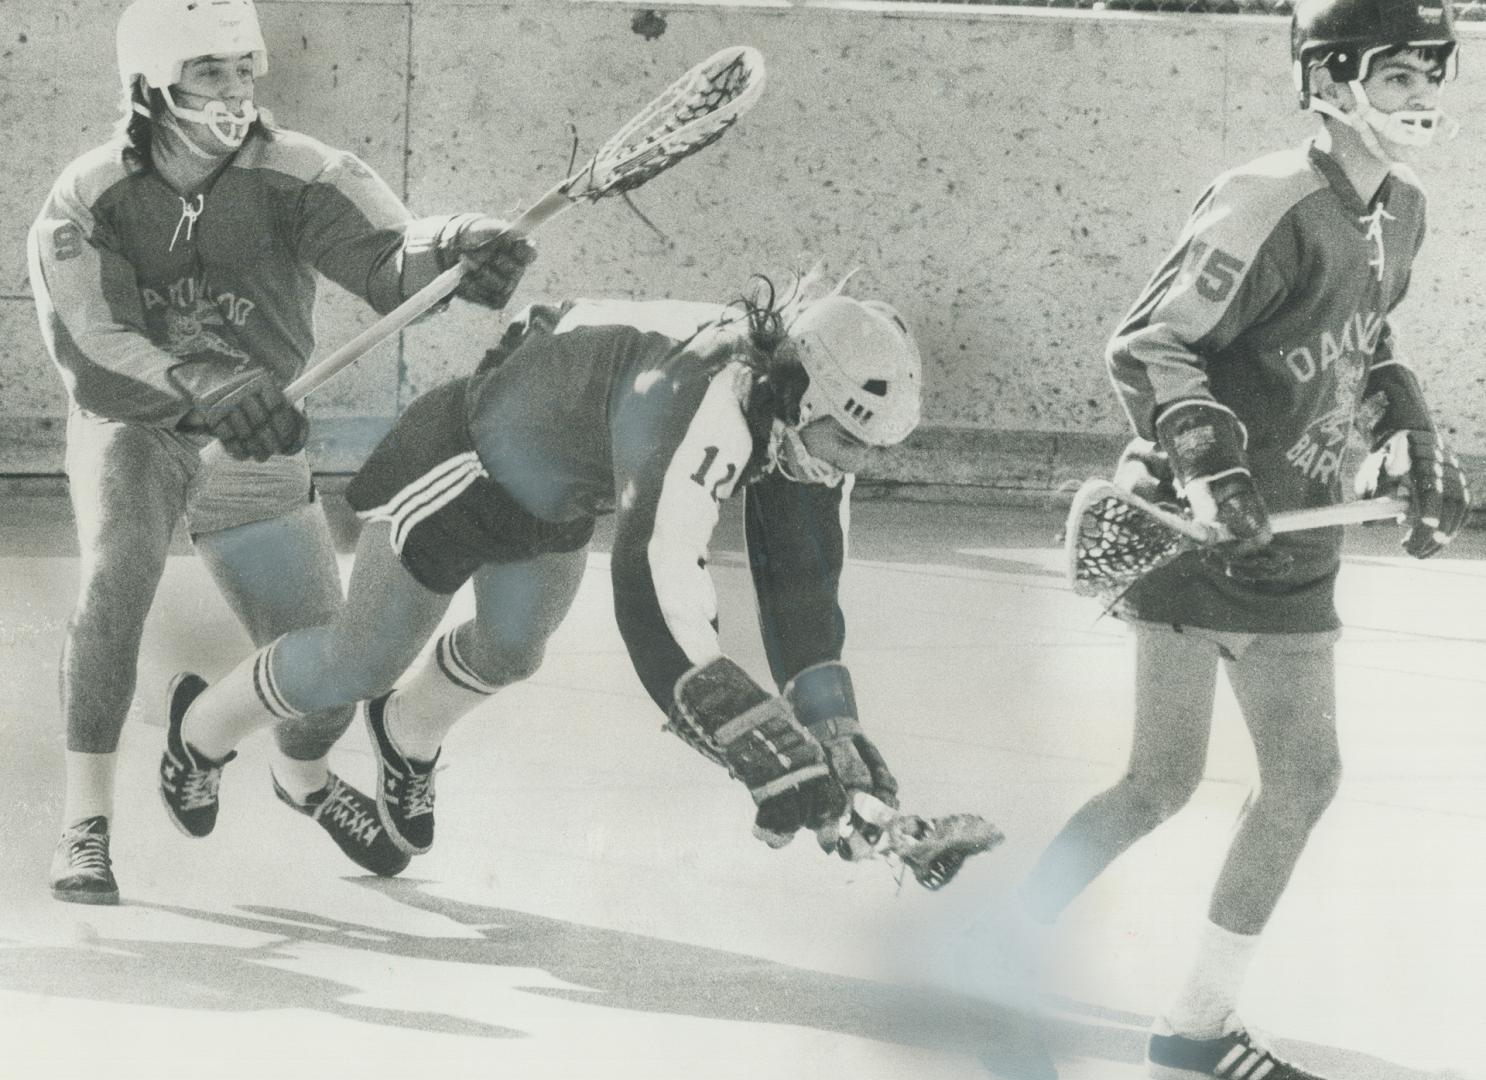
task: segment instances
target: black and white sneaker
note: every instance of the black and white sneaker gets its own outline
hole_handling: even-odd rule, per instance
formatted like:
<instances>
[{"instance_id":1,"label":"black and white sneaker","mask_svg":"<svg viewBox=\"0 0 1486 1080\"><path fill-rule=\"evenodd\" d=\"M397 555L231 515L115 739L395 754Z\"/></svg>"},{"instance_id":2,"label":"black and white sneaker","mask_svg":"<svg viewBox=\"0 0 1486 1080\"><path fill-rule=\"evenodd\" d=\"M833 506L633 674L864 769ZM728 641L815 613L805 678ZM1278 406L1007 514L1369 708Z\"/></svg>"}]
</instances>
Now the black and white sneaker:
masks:
<instances>
[{"instance_id":1,"label":"black and white sneaker","mask_svg":"<svg viewBox=\"0 0 1486 1080\"><path fill-rule=\"evenodd\" d=\"M100 905L113 905L119 902L119 889L110 867L108 817L97 815L79 821L65 829L55 850L50 872L50 888L53 898L66 902Z\"/></svg>"},{"instance_id":2,"label":"black and white sneaker","mask_svg":"<svg viewBox=\"0 0 1486 1080\"><path fill-rule=\"evenodd\" d=\"M409 855L425 853L431 848L434 836L434 771L439 755L429 762L420 762L404 757L391 740L386 728L385 709L390 693L366 702L366 721L377 760L378 778L377 810L394 843Z\"/></svg>"},{"instance_id":3,"label":"black and white sneaker","mask_svg":"<svg viewBox=\"0 0 1486 1080\"><path fill-rule=\"evenodd\" d=\"M326 786L307 796L303 802L296 801L271 774L274 793L282 802L319 823L347 856L361 868L379 876L392 877L406 869L412 857L398 847L381 821L375 801L331 772Z\"/></svg>"},{"instance_id":4,"label":"black and white sneaker","mask_svg":"<svg viewBox=\"0 0 1486 1080\"><path fill-rule=\"evenodd\" d=\"M186 835L199 838L213 832L218 812L218 795L222 768L237 756L235 750L219 761L214 761L190 749L181 738L181 724L191 704L208 687L206 681L193 673L185 672L177 675L171 682L167 696L168 706L167 742L160 764L160 794L172 821Z\"/></svg>"},{"instance_id":5,"label":"black and white sneaker","mask_svg":"<svg viewBox=\"0 0 1486 1080\"><path fill-rule=\"evenodd\" d=\"M1241 1026L1214 1039L1195 1039L1176 1034L1153 1034L1148 1044L1147 1059L1148 1076L1157 1080L1204 1080L1209 1077L1227 1080L1325 1080L1320 1076L1275 1057L1263 1040Z\"/></svg>"}]
</instances>

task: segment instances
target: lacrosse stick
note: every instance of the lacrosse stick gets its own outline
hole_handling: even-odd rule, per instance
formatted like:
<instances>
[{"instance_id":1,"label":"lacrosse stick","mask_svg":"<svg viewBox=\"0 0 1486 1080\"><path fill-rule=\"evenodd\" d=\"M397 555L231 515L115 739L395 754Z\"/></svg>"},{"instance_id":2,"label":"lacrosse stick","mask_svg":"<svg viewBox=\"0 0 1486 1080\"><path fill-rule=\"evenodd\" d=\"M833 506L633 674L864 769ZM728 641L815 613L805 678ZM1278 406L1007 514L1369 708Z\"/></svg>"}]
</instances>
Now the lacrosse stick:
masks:
<instances>
[{"instance_id":1,"label":"lacrosse stick","mask_svg":"<svg viewBox=\"0 0 1486 1080\"><path fill-rule=\"evenodd\" d=\"M523 237L573 205L628 192L720 138L759 98L766 78L761 53L748 46L735 46L720 51L685 73L614 134L581 169L561 182L509 224L508 233ZM455 290L467 270L462 260L289 384L284 392L289 399L299 401L384 340L397 333Z\"/></svg>"},{"instance_id":2,"label":"lacrosse stick","mask_svg":"<svg viewBox=\"0 0 1486 1080\"><path fill-rule=\"evenodd\" d=\"M1203 525L1177 511L1151 502L1109 481L1095 478L1085 481L1073 498L1064 538L1068 577L1076 595L1115 597L1147 573L1192 547L1208 547L1233 538L1221 525ZM1387 497L1282 513L1270 516L1271 530L1276 534L1400 517L1407 509L1407 499Z\"/></svg>"},{"instance_id":3,"label":"lacrosse stick","mask_svg":"<svg viewBox=\"0 0 1486 1080\"><path fill-rule=\"evenodd\" d=\"M872 845L874 853L906 866L921 885L932 890L942 888L956 875L968 857L992 849L1004 840L1004 835L993 825L977 814L956 814L930 819L900 812L866 792L855 791L852 798L851 829L860 820L864 837L876 832Z\"/></svg>"}]
</instances>

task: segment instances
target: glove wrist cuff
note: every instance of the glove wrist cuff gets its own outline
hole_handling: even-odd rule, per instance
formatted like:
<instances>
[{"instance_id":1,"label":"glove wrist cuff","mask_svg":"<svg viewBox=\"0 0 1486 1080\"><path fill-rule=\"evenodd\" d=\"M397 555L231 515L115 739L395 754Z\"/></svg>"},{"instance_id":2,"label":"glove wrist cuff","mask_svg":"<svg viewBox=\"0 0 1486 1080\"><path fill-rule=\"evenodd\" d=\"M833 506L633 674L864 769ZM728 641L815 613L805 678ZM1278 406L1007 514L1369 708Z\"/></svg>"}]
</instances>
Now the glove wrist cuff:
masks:
<instances>
[{"instance_id":1,"label":"glove wrist cuff","mask_svg":"<svg viewBox=\"0 0 1486 1080\"><path fill-rule=\"evenodd\" d=\"M842 734L856 733L858 713L851 676L848 668L839 661L829 661L804 668L784 686L783 695L790 705L797 719L818 738L823 737L815 728L820 727Z\"/></svg>"},{"instance_id":2,"label":"glove wrist cuff","mask_svg":"<svg viewBox=\"0 0 1486 1080\"><path fill-rule=\"evenodd\" d=\"M1235 414L1228 408L1208 399L1184 399L1167 405L1156 415L1154 423L1158 444L1166 451L1179 484L1184 486L1195 480L1209 480L1239 472L1247 472L1247 431Z\"/></svg>"}]
</instances>

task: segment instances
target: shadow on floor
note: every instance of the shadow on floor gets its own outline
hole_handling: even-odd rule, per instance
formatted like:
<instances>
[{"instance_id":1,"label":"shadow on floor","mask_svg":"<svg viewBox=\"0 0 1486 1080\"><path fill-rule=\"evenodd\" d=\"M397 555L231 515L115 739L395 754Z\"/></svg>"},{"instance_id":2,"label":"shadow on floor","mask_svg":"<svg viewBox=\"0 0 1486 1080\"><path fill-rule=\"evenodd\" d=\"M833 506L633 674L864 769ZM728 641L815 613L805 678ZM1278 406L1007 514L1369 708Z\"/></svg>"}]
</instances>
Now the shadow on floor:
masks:
<instances>
[{"instance_id":1,"label":"shadow on floor","mask_svg":"<svg viewBox=\"0 0 1486 1080\"><path fill-rule=\"evenodd\" d=\"M268 943L245 947L201 943L103 939L78 947L8 945L0 948L0 986L13 991L108 1003L202 1010L309 1009L334 1017L431 1033L500 1039L527 1037L527 1032L448 1013L367 1006L353 1001L365 988L285 968L297 945L314 945L424 961L536 969L576 989L533 986L518 989L587 1006L713 1020L789 1025L978 1058L991 1076L1012 1080L1053 1080L1052 1057L1072 1056L1136 1066L1142 1059L1149 1018L1061 1000L1055 1017L1034 1024L1022 1015L956 995L817 972L750 956L433 896L414 879L387 880L351 879L409 908L444 918L478 934L443 937L403 933L284 908L249 906L225 913L159 904L136 905L215 925L270 936ZM1432 1080L1432 1076L1342 1049L1292 1042L1278 1048L1328 1075L1358 1080Z\"/></svg>"}]
</instances>

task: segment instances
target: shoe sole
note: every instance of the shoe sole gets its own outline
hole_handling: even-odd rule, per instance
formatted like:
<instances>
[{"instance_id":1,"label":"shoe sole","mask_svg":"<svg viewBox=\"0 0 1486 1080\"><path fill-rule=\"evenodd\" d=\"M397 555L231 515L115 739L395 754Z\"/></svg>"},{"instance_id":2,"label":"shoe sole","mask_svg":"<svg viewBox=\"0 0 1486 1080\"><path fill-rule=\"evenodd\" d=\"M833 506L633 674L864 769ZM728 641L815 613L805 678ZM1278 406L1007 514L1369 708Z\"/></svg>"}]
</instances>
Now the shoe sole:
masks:
<instances>
[{"instance_id":1,"label":"shoe sole","mask_svg":"<svg viewBox=\"0 0 1486 1080\"><path fill-rule=\"evenodd\" d=\"M1207 1071L1196 1071L1158 1064L1147 1059L1146 1064L1146 1076L1151 1080L1212 1080L1214 1074Z\"/></svg>"},{"instance_id":2,"label":"shoe sole","mask_svg":"<svg viewBox=\"0 0 1486 1080\"><path fill-rule=\"evenodd\" d=\"M119 894L117 890L110 892L84 892L53 887L50 890L53 899L62 902L102 906L113 906L119 904Z\"/></svg>"},{"instance_id":3,"label":"shoe sole","mask_svg":"<svg viewBox=\"0 0 1486 1080\"><path fill-rule=\"evenodd\" d=\"M432 844L421 847L412 844L404 838L394 824L385 796L387 770L379 739L371 715L372 701L365 704L363 712L365 723L372 746L377 768L377 784L376 801L378 816L387 832L389 838L398 849L409 856L425 854L431 849Z\"/></svg>"},{"instance_id":4,"label":"shoe sole","mask_svg":"<svg viewBox=\"0 0 1486 1080\"><path fill-rule=\"evenodd\" d=\"M215 822L211 823L213 827L204 833L194 833L178 818L174 809L160 784L157 771L157 790L171 822L182 834L192 839L203 839L214 830ZM187 678L200 678L192 672L182 672L172 677L167 690L167 709L173 706L178 687ZM198 691L196 697L207 688L203 685L202 690ZM167 750L168 748L168 726L167 728Z\"/></svg>"}]
</instances>

